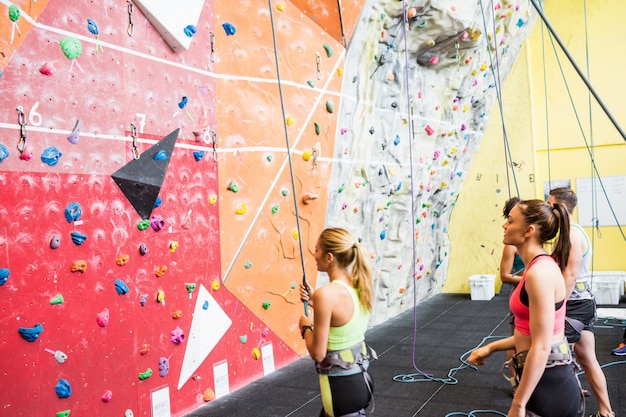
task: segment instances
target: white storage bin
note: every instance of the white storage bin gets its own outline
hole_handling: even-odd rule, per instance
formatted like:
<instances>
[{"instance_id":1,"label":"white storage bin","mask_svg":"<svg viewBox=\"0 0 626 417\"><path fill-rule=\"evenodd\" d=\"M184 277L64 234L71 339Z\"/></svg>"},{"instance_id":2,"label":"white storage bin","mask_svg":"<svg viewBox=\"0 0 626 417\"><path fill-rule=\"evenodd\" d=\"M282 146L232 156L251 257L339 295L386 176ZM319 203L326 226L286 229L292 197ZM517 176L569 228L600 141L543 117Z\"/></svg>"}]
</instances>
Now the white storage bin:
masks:
<instances>
[{"instance_id":1,"label":"white storage bin","mask_svg":"<svg viewBox=\"0 0 626 417\"><path fill-rule=\"evenodd\" d=\"M619 304L621 296L624 296L624 286L626 279L626 272L622 271L594 271L592 278L592 287L596 299L596 303L600 305L615 305Z\"/></svg>"},{"instance_id":2,"label":"white storage bin","mask_svg":"<svg viewBox=\"0 0 626 417\"><path fill-rule=\"evenodd\" d=\"M494 297L495 293L495 274L488 275L482 274L477 274L469 277L471 297L471 300L490 300Z\"/></svg>"}]
</instances>

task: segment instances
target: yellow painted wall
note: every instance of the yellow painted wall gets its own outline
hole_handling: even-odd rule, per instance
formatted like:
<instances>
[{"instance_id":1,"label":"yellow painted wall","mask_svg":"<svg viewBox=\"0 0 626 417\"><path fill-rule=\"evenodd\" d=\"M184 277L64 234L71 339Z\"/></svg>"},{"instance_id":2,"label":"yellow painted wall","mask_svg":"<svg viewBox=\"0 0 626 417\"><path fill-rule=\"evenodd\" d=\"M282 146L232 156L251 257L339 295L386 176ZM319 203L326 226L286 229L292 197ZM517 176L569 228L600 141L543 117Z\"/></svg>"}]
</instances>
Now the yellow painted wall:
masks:
<instances>
[{"instance_id":1,"label":"yellow painted wall","mask_svg":"<svg viewBox=\"0 0 626 417\"><path fill-rule=\"evenodd\" d=\"M498 269L502 247L502 206L510 194L528 198L543 198L544 181L569 180L575 190L577 178L590 178L592 174L591 153L600 177L626 175L626 141L592 96L555 39L551 40L546 26L539 20L530 39L526 43L502 88L504 125L498 107L494 108L482 145L477 153L452 215L450 226L451 254L448 277L442 291L470 293L468 277L474 274L496 274L496 293L500 286ZM595 4L581 0L548 0L545 5L545 13L556 32L583 73L587 74L592 86L621 129L626 125L626 108L622 107L623 93L621 75L626 59L623 54L615 53L614 44L626 41L626 29L619 21L626 11L623 0L609 0ZM602 227L594 234L590 228L585 228L593 240L594 253L593 266L595 270L626 270L626 226ZM508 170L504 150L507 145L516 167ZM624 211L626 207L614 205L613 209ZM578 213L574 212L574 220L578 222Z\"/></svg>"}]
</instances>

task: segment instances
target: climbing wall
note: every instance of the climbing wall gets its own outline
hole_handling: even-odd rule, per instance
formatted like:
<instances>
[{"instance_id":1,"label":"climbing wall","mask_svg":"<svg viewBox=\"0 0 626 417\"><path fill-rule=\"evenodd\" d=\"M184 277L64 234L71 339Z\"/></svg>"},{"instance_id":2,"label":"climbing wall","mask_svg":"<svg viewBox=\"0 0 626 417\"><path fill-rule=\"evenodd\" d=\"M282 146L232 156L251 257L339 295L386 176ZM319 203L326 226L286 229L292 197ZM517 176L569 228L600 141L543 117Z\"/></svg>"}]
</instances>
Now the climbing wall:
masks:
<instances>
[{"instance_id":1,"label":"climbing wall","mask_svg":"<svg viewBox=\"0 0 626 417\"><path fill-rule=\"evenodd\" d=\"M310 254L323 223L330 164L319 159L333 147L333 106L339 106L341 44L292 5L281 3L272 8L274 25L265 4L244 17L232 7L217 12L209 1L204 3L199 14L184 17L191 41L188 49L175 52L153 16L159 12L146 0L140 9L130 2L50 2L35 15L30 2L15 2L15 23L21 30L6 50L2 77L0 163L2 221L0 225L2 321L2 415L42 415L67 412L96 415L180 415L297 358L304 351L296 324L302 308L294 288L306 271L315 283L315 269L300 254ZM274 36L279 50L281 85L275 61ZM2 16L7 16L10 4L2 2ZM299 206L300 221L296 223L295 204ZM3 25L3 41L11 40Z\"/></svg>"},{"instance_id":2,"label":"climbing wall","mask_svg":"<svg viewBox=\"0 0 626 417\"><path fill-rule=\"evenodd\" d=\"M304 277L315 286L323 284L312 257L317 236L326 225L347 226L372 252L376 274L375 324L440 291L447 265L447 221L493 104L495 81L486 49L509 51L502 63L510 64L532 21L526 10L506 1L487 11L488 27L501 27L494 38L480 29L480 7L441 2L408 12L396 1L304 2L193 2L181 12L162 14L163 1L77 1L21 2L0 1L3 52L0 105L0 296L3 301L0 354L2 397L1 414L26 416L56 414L178 416L278 368L306 353L296 324L303 311L296 289Z\"/></svg>"}]
</instances>

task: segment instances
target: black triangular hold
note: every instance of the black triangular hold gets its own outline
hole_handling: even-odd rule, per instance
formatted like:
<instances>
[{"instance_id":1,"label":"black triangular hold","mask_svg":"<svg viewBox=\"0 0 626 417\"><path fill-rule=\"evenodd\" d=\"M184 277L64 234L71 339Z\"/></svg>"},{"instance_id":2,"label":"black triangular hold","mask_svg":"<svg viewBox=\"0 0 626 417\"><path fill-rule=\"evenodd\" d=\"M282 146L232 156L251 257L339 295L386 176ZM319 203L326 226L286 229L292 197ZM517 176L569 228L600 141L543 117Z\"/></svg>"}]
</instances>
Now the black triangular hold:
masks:
<instances>
[{"instance_id":1,"label":"black triangular hold","mask_svg":"<svg viewBox=\"0 0 626 417\"><path fill-rule=\"evenodd\" d=\"M138 159L134 159L122 167L117 171L111 175L118 186L143 220L149 219L159 194L175 145L180 129L179 128L169 134L142 153ZM155 160L154 156L162 150L166 153L166 158L162 160Z\"/></svg>"}]
</instances>

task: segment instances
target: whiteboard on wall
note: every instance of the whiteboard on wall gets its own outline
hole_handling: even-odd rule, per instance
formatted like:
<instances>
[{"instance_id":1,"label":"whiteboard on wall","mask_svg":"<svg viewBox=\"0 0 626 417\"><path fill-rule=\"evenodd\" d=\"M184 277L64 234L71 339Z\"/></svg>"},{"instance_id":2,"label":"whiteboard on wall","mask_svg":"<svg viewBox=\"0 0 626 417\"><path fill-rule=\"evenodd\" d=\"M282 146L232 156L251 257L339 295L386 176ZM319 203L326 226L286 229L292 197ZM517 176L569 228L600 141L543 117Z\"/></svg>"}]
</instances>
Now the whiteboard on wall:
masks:
<instances>
[{"instance_id":1,"label":"whiteboard on wall","mask_svg":"<svg viewBox=\"0 0 626 417\"><path fill-rule=\"evenodd\" d=\"M614 226L626 224L626 176L609 176L607 177L594 178L592 183L592 178L580 178L576 180L576 190L578 198L578 222L583 226L593 226L595 222L593 221L594 217L598 219L598 226Z\"/></svg>"}]
</instances>

